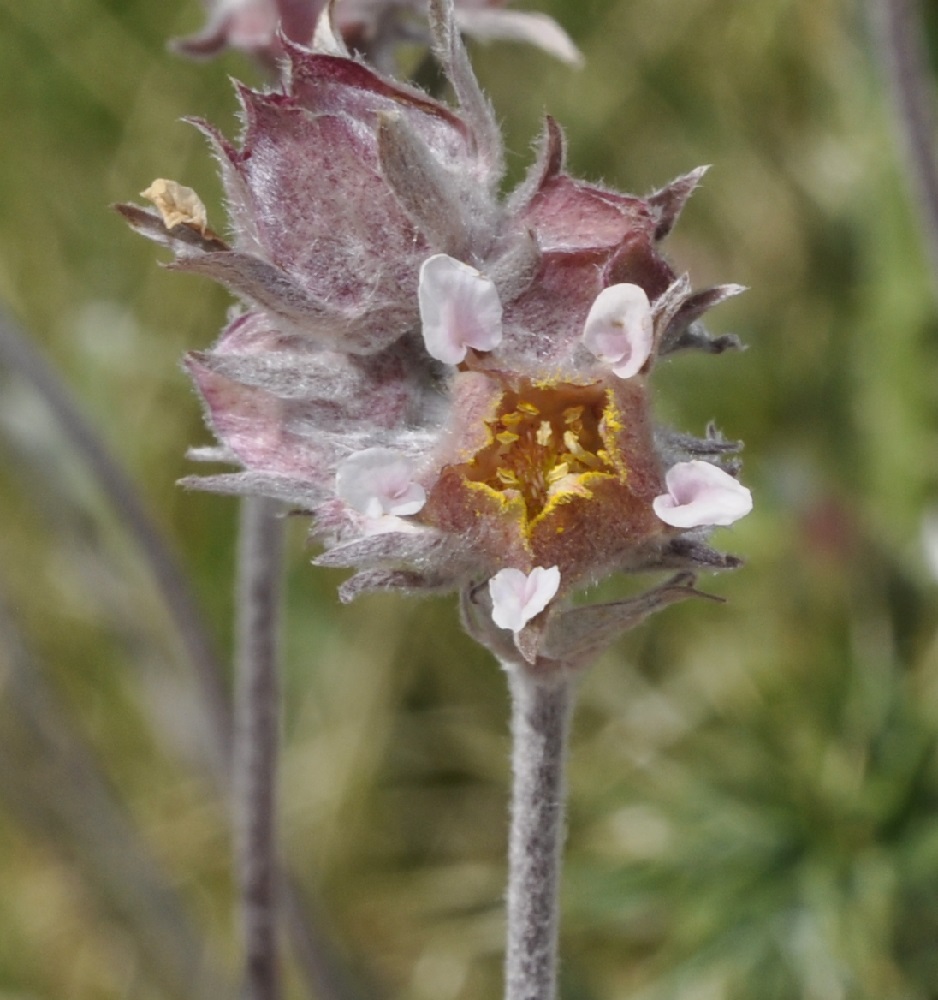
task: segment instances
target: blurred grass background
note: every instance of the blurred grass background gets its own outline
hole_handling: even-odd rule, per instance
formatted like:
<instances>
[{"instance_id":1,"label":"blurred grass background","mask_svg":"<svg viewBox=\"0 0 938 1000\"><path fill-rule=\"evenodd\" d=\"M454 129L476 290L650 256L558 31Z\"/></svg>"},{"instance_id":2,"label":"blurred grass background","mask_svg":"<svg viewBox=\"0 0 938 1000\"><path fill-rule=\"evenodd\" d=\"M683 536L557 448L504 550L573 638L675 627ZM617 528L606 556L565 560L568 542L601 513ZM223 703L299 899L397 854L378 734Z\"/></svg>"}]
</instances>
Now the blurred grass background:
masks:
<instances>
[{"instance_id":1,"label":"blurred grass background","mask_svg":"<svg viewBox=\"0 0 938 1000\"><path fill-rule=\"evenodd\" d=\"M728 604L673 607L626 639L584 679L573 741L570 824L563 895L564 1000L936 1000L938 992L938 608L922 540L923 517L937 501L938 333L928 274L862 9L848 0L551 0L540 5L564 24L586 54L586 68L574 72L533 51L501 45L475 50L477 69L504 122L514 178L522 173L544 110L567 128L572 172L642 193L702 163L715 163L667 247L697 285L738 280L752 290L713 314L711 330L740 332L751 349L735 356L678 358L657 372L657 407L662 418L698 433L710 418L747 443L744 479L756 493L756 512L716 540L749 562L738 574L705 581ZM137 548L37 396L23 380L4 372L0 397L0 591L0 1000L224 997L237 965L226 811L207 775L205 723L181 646ZM229 651L236 502L179 491L186 447L209 440L178 361L185 350L209 345L222 323L229 298L212 284L157 268L158 253L107 209L165 175L197 188L220 226L219 183L201 139L178 118L196 113L236 132L228 74L259 83L254 67L236 55L198 66L168 55L164 42L201 24L195 0L0 0L0 298L66 380L180 555L223 652ZM461 1000L499 995L508 757L505 685L494 664L459 634L452 600L413 604L375 596L341 608L334 594L341 575L310 569L300 524L291 527L282 808L283 849L358 977L378 999ZM305 995L291 965L288 995Z\"/></svg>"}]
</instances>

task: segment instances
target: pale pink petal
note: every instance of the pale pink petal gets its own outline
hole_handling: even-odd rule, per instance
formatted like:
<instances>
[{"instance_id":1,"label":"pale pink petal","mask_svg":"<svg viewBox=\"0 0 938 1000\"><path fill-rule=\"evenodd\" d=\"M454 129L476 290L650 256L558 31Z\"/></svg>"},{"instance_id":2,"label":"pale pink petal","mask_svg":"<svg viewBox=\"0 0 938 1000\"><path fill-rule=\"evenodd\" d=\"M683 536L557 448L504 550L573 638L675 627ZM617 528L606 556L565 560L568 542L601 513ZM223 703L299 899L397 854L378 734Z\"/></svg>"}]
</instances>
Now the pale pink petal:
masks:
<instances>
[{"instance_id":1,"label":"pale pink petal","mask_svg":"<svg viewBox=\"0 0 938 1000\"><path fill-rule=\"evenodd\" d=\"M500 570L488 583L492 602L492 618L497 626L517 633L533 618L543 610L558 591L560 582L560 572L558 566L548 568L536 567L528 575L517 569L509 568Z\"/></svg>"},{"instance_id":2,"label":"pale pink petal","mask_svg":"<svg viewBox=\"0 0 938 1000\"><path fill-rule=\"evenodd\" d=\"M628 282L610 286L599 293L592 306L585 322L583 337L585 346L600 360L609 364L619 378L630 378L639 372L649 357L653 344L653 324L651 308L647 295L640 286Z\"/></svg>"},{"instance_id":3,"label":"pale pink petal","mask_svg":"<svg viewBox=\"0 0 938 1000\"><path fill-rule=\"evenodd\" d=\"M658 517L667 524L681 528L729 525L749 513L752 508L751 492L730 475L713 464L704 461L696 460L676 464L666 474L667 493L654 498L653 508Z\"/></svg>"},{"instance_id":4,"label":"pale pink petal","mask_svg":"<svg viewBox=\"0 0 938 1000\"><path fill-rule=\"evenodd\" d=\"M478 9L467 10L456 8L456 20L461 30L482 41L497 40L514 41L533 44L549 54L572 65L579 66L583 64L583 56L569 36L557 22L546 14L531 12Z\"/></svg>"},{"instance_id":5,"label":"pale pink petal","mask_svg":"<svg viewBox=\"0 0 938 1000\"><path fill-rule=\"evenodd\" d=\"M413 469L407 458L394 450L383 448L370 448L354 454L341 462L336 473L336 495L350 507L369 518L376 519L388 515L405 515L417 513L425 504L425 491L413 478Z\"/></svg>"},{"instance_id":6,"label":"pale pink petal","mask_svg":"<svg viewBox=\"0 0 938 1000\"><path fill-rule=\"evenodd\" d=\"M430 356L448 364L457 364L465 358L468 348L490 352L502 340L502 306L494 283L476 269L445 254L437 254L425 260L420 269L418 296L425 345Z\"/></svg>"},{"instance_id":7,"label":"pale pink petal","mask_svg":"<svg viewBox=\"0 0 938 1000\"><path fill-rule=\"evenodd\" d=\"M270 45L274 38L279 18L274 0L214 0L209 3L209 20L201 31L196 34L174 41L174 46L191 56L200 57L215 55L227 47L256 51Z\"/></svg>"},{"instance_id":8,"label":"pale pink petal","mask_svg":"<svg viewBox=\"0 0 938 1000\"><path fill-rule=\"evenodd\" d=\"M362 526L363 537L370 537L383 534L408 534L429 533L429 529L421 525L392 514L385 514L378 517L365 517Z\"/></svg>"}]
</instances>

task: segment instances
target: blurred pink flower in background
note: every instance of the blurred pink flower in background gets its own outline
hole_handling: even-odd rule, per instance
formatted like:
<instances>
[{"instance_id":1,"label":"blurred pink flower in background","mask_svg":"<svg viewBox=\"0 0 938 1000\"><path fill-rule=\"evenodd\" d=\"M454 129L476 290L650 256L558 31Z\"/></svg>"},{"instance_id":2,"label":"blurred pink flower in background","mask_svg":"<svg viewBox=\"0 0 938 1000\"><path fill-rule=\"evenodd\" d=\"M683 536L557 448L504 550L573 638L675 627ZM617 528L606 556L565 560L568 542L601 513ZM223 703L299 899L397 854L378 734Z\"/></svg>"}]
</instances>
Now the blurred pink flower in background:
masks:
<instances>
[{"instance_id":1,"label":"blurred pink flower in background","mask_svg":"<svg viewBox=\"0 0 938 1000\"><path fill-rule=\"evenodd\" d=\"M284 55L278 31L288 40L306 45L311 43L315 25L325 6L325 0L206 0L207 20L200 32L176 41L175 48L191 56L201 57L213 56L228 48L244 51L269 64ZM394 46L402 42L428 43L424 2L420 0L340 0L335 4L333 16L336 26L351 49L366 53L372 61L387 69ZM555 20L542 13L504 10L505 0L456 0L456 21L461 30L480 41L502 40L529 43L568 63L579 64L582 58L574 43Z\"/></svg>"}]
</instances>

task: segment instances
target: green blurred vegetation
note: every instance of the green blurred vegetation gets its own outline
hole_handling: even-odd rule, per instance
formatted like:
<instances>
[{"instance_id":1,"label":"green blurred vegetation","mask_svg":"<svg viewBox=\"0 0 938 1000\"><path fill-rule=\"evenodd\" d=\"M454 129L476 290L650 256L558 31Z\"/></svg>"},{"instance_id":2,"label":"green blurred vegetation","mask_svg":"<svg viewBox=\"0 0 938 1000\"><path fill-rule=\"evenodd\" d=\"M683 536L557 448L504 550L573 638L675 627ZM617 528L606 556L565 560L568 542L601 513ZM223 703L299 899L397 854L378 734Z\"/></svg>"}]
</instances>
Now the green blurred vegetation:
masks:
<instances>
[{"instance_id":1,"label":"green blurred vegetation","mask_svg":"<svg viewBox=\"0 0 938 1000\"><path fill-rule=\"evenodd\" d=\"M922 551L922 517L937 498L938 331L926 268L861 10L845 0L552 0L541 5L565 25L588 57L580 72L510 45L475 50L476 66L506 128L513 176L519 177L545 110L566 126L573 172L642 193L702 163L715 164L667 247L698 285L739 280L752 290L714 313L710 328L741 333L751 349L736 356L677 358L657 373L657 405L662 418L696 432L711 418L747 443L744 479L757 496L755 513L716 541L748 559L743 571L705 583L729 603L676 606L634 633L584 679L574 733L563 931L564 1000L932 1000L938 997L938 592ZM0 664L0 1000L220 997L188 977L198 964L232 977L237 964L226 813L205 773L205 724L184 655L136 547L36 396L20 379L4 376L0 398L1 583L10 606ZM223 650L229 648L235 501L179 491L186 446L207 442L197 404L177 364L183 352L212 342L229 302L220 288L155 266L160 252L128 231L107 205L134 197L158 175L199 189L217 226L222 218L213 162L182 115L200 115L236 131L228 73L258 83L254 68L237 56L199 66L169 56L164 41L201 23L194 0L0 0L0 296L73 389L183 560ZM507 775L506 694L496 666L459 633L451 600L412 604L378 596L339 608L336 574L310 569L298 523L291 544L281 833L285 852L359 975L401 1000L466 1000L499 995ZM289 996L303 995L292 969Z\"/></svg>"}]
</instances>

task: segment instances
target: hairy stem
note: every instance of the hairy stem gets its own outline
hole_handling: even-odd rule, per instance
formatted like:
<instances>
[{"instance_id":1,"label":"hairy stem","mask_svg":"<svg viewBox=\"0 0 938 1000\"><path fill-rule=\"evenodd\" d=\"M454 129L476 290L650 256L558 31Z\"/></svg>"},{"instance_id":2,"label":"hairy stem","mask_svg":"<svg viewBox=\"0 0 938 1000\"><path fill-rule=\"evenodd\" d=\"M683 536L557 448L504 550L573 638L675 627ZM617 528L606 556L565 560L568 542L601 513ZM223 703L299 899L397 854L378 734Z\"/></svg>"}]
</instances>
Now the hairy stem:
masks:
<instances>
[{"instance_id":1,"label":"hairy stem","mask_svg":"<svg viewBox=\"0 0 938 1000\"><path fill-rule=\"evenodd\" d=\"M278 651L279 611L283 564L283 524L276 501L250 497L242 502L240 529L234 747L233 751L236 864L239 877L245 961L245 995L248 1000L276 1000L280 994L277 941L277 903L276 794L280 717L280 692Z\"/></svg>"},{"instance_id":2,"label":"hairy stem","mask_svg":"<svg viewBox=\"0 0 938 1000\"><path fill-rule=\"evenodd\" d=\"M905 164L913 196L918 204L925 242L931 261L934 290L938 296L938 165L935 148L936 120L932 93L933 87L925 39L922 3L917 0L869 0L868 7L875 43L891 88L896 112L895 123L905 155Z\"/></svg>"},{"instance_id":3,"label":"hairy stem","mask_svg":"<svg viewBox=\"0 0 938 1000\"><path fill-rule=\"evenodd\" d=\"M566 678L535 679L522 668L507 665L512 697L513 781L512 815L509 850L508 920L505 1000L555 1000L558 928L558 893L565 810L564 766L569 722L573 700L573 682Z\"/></svg>"}]
</instances>

